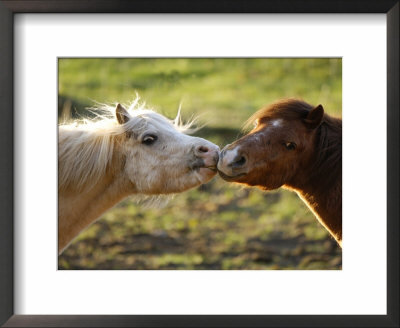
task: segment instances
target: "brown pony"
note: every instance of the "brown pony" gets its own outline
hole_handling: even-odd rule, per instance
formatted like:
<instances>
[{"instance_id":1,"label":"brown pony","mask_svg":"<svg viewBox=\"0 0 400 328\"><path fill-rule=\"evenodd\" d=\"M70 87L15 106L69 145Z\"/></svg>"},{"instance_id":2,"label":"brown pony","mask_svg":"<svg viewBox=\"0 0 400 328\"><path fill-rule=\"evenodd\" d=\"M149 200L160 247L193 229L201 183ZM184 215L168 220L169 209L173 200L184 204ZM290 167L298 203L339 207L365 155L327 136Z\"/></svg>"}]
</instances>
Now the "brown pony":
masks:
<instances>
[{"instance_id":1,"label":"brown pony","mask_svg":"<svg viewBox=\"0 0 400 328\"><path fill-rule=\"evenodd\" d=\"M293 99L279 101L258 111L248 119L248 124L254 123L254 128L246 135L223 149L219 157L218 170L221 177L225 180L252 186L257 186L264 190L270 190L282 187L295 191L308 206L322 224L336 240L341 247L342 241L342 120L327 115L321 105L314 107L302 101Z\"/></svg>"}]
</instances>

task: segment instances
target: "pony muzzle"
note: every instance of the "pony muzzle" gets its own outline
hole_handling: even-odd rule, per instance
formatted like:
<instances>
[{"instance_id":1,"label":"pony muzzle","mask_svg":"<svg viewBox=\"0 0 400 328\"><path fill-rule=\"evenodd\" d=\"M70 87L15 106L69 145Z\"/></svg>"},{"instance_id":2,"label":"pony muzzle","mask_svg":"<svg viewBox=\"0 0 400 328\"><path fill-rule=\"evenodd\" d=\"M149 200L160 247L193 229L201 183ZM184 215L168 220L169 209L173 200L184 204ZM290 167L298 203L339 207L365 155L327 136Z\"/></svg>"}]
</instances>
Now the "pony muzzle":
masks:
<instances>
[{"instance_id":1,"label":"pony muzzle","mask_svg":"<svg viewBox=\"0 0 400 328\"><path fill-rule=\"evenodd\" d=\"M238 147L233 149L228 149L226 146L221 152L217 167L221 177L227 180L228 179L237 177L242 176L246 174L245 170L246 170L247 159L245 155L241 153Z\"/></svg>"},{"instance_id":2,"label":"pony muzzle","mask_svg":"<svg viewBox=\"0 0 400 328\"><path fill-rule=\"evenodd\" d=\"M207 168L216 172L217 168L217 164L219 159L219 147L215 145L211 144L206 144L208 145L200 145L196 147L195 147L194 151L196 159L193 164L194 164L194 168Z\"/></svg>"}]
</instances>

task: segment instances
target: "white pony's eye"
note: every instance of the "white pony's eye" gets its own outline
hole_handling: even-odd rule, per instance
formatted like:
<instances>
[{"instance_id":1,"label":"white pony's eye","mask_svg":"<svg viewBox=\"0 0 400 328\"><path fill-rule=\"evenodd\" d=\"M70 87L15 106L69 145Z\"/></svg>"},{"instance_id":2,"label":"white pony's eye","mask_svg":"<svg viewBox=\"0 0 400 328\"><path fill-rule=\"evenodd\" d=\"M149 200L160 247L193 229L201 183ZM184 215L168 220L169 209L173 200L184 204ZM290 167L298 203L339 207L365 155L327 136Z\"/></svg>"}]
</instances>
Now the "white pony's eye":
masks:
<instances>
[{"instance_id":1,"label":"white pony's eye","mask_svg":"<svg viewBox=\"0 0 400 328\"><path fill-rule=\"evenodd\" d=\"M144 136L142 140L142 144L148 145L148 146L153 144L158 138L156 135L152 134L148 134Z\"/></svg>"}]
</instances>

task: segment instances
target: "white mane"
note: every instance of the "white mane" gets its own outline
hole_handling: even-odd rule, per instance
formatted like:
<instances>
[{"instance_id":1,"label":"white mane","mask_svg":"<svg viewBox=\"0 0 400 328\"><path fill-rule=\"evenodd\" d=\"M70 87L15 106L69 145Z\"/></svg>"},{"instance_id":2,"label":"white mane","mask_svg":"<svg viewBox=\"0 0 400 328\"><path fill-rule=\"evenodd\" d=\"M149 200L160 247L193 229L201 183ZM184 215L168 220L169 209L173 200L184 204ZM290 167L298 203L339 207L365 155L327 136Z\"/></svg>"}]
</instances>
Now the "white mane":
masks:
<instances>
[{"instance_id":1,"label":"white mane","mask_svg":"<svg viewBox=\"0 0 400 328\"><path fill-rule=\"evenodd\" d=\"M149 121L159 130L178 131L184 133L190 133L193 121L187 124L182 124L180 112L180 107L175 120L170 120L150 109L146 108L144 103L140 104L138 96L128 107L128 111L131 117L129 121L124 124L119 124L115 116L115 106L101 105L95 108L91 108L91 112L96 116L92 119L83 119L69 123L64 123L59 125L59 190L63 190L71 186L79 190L86 184L94 185L105 173L109 164L112 159L117 136L129 131L134 131L139 134L141 131L145 130Z\"/></svg>"}]
</instances>

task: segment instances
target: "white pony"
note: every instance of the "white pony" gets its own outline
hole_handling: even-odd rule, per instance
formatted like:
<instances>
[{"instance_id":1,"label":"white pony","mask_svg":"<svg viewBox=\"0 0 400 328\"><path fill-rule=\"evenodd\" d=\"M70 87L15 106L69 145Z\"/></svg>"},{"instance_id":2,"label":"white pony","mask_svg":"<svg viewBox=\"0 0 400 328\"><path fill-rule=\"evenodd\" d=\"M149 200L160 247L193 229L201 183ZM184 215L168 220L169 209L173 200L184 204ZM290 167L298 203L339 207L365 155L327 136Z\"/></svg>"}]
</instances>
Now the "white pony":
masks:
<instances>
[{"instance_id":1,"label":"white pony","mask_svg":"<svg viewBox=\"0 0 400 328\"><path fill-rule=\"evenodd\" d=\"M178 193L207 182L216 174L219 150L218 146L204 139L185 135L190 126L181 124L179 111L176 119L172 122L154 111L138 106L138 98L127 111L120 103L115 108L105 106L102 110L103 114L96 113L97 119L84 121L79 123L65 124L59 126L59 213L58 246L60 254L78 234L92 223L104 212L126 197L133 194L148 195L156 195Z\"/></svg>"}]
</instances>

